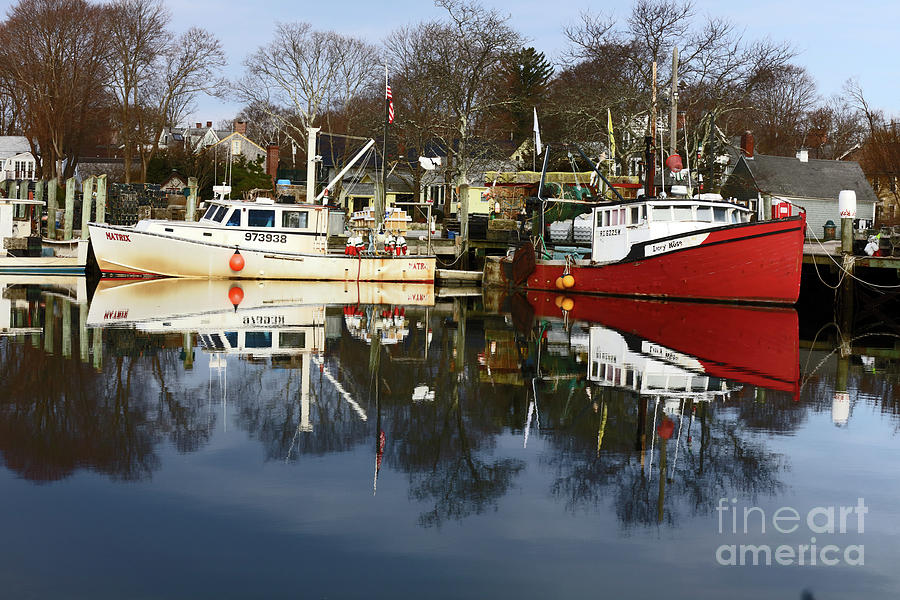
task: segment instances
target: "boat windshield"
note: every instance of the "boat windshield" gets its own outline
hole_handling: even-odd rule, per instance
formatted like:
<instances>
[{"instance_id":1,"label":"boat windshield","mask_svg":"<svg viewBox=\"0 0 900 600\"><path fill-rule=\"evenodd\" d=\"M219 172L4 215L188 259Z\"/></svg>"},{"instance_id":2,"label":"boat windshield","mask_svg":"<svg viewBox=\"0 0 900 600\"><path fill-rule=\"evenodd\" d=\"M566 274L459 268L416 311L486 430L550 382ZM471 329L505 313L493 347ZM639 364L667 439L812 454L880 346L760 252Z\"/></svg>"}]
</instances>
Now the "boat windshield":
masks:
<instances>
[{"instance_id":1,"label":"boat windshield","mask_svg":"<svg viewBox=\"0 0 900 600\"><path fill-rule=\"evenodd\" d=\"M241 211L238 209L234 209L228 218L227 223L226 221L226 226L240 226L241 216Z\"/></svg>"},{"instance_id":2,"label":"boat windshield","mask_svg":"<svg viewBox=\"0 0 900 600\"><path fill-rule=\"evenodd\" d=\"M211 220L213 217L218 207L215 205L210 205L207 209L205 213L202 218L204 219Z\"/></svg>"},{"instance_id":3,"label":"boat windshield","mask_svg":"<svg viewBox=\"0 0 900 600\"><path fill-rule=\"evenodd\" d=\"M214 221L221 223L225 216L228 211L228 207L224 206L219 206L213 218Z\"/></svg>"}]
</instances>

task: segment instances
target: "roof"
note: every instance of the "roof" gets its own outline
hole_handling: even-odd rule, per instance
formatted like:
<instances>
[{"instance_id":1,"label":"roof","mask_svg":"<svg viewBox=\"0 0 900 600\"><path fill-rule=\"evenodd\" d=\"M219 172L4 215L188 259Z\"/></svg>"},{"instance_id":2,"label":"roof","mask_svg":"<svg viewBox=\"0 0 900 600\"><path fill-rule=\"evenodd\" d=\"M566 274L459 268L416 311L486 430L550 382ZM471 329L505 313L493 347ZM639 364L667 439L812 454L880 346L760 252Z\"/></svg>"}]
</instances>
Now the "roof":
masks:
<instances>
[{"instance_id":1,"label":"roof","mask_svg":"<svg viewBox=\"0 0 900 600\"><path fill-rule=\"evenodd\" d=\"M24 136L0 136L0 159L5 159L19 154L31 152L31 148L27 138Z\"/></svg>"},{"instance_id":2,"label":"roof","mask_svg":"<svg viewBox=\"0 0 900 600\"><path fill-rule=\"evenodd\" d=\"M836 200L841 190L855 190L858 202L877 202L878 199L858 163L850 161L843 161L812 159L805 163L793 157L770 156L757 154L751 159L741 158L738 163L743 162L750 171L759 191L768 195L801 198L832 198Z\"/></svg>"}]
</instances>

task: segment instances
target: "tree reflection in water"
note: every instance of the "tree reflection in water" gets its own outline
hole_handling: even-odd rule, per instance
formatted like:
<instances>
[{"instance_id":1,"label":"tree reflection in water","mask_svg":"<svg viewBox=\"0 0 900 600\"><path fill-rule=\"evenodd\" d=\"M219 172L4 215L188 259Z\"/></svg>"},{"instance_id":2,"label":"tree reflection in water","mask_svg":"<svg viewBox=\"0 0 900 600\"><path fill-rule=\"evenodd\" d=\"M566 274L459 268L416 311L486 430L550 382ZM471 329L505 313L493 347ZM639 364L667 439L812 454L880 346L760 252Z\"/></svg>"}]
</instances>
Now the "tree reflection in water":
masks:
<instances>
[{"instance_id":1,"label":"tree reflection in water","mask_svg":"<svg viewBox=\"0 0 900 600\"><path fill-rule=\"evenodd\" d=\"M43 343L38 347L9 338L0 338L0 424L0 449L7 467L29 480L37 482L56 481L70 476L80 469L94 470L117 480L147 480L161 465L156 450L159 443L168 439L180 452L194 451L209 439L213 424L197 391L184 388L179 376L177 352L159 339L129 331L105 331L103 368L99 371L75 358L67 358L45 352ZM66 300L47 303L53 314L43 315L44 306L35 303L31 308L36 323L50 319L47 330L55 339L46 340L49 348L65 347L61 323L65 311L77 311L78 307ZM87 334L85 329L71 333L73 338Z\"/></svg>"}]
</instances>

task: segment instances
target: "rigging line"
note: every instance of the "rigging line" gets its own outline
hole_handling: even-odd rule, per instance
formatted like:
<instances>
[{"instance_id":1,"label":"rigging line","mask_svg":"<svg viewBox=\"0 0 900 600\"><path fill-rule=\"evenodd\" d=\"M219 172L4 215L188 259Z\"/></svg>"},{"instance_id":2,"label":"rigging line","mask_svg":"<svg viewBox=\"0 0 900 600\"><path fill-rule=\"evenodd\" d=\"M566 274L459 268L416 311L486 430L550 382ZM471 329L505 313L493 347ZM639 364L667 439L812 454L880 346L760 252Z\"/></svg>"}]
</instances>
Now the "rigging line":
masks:
<instances>
[{"instance_id":1,"label":"rigging line","mask_svg":"<svg viewBox=\"0 0 900 600\"><path fill-rule=\"evenodd\" d=\"M843 264L838 262L828 251L816 236L808 222L806 226L812 237L821 248L826 251L825 254L842 273L837 286L832 286L826 283L822 279L817 267L817 263L813 263L816 268L817 274L824 285L833 289L837 289L843 281L843 278L848 276L862 284L877 289L896 289L900 288L900 284L896 285L887 285L871 283L860 278L845 268ZM856 257L853 255L851 264L855 264Z\"/></svg>"}]
</instances>

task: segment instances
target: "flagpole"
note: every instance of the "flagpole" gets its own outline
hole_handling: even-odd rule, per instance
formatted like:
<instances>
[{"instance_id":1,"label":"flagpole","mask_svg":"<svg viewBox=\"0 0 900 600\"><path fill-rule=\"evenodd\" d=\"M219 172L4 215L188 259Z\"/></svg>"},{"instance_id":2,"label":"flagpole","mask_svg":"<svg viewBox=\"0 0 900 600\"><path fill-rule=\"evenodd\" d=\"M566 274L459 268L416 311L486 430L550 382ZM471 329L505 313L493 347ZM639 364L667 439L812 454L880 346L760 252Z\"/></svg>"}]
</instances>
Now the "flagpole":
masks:
<instances>
[{"instance_id":1,"label":"flagpole","mask_svg":"<svg viewBox=\"0 0 900 600\"><path fill-rule=\"evenodd\" d=\"M386 207L386 148L388 131L389 105L390 101L387 96L388 82L388 68L385 64L385 101L384 111L385 113L384 124L382 162L381 185L381 195L377 202L376 206L375 223L376 227L384 222Z\"/></svg>"}]
</instances>

